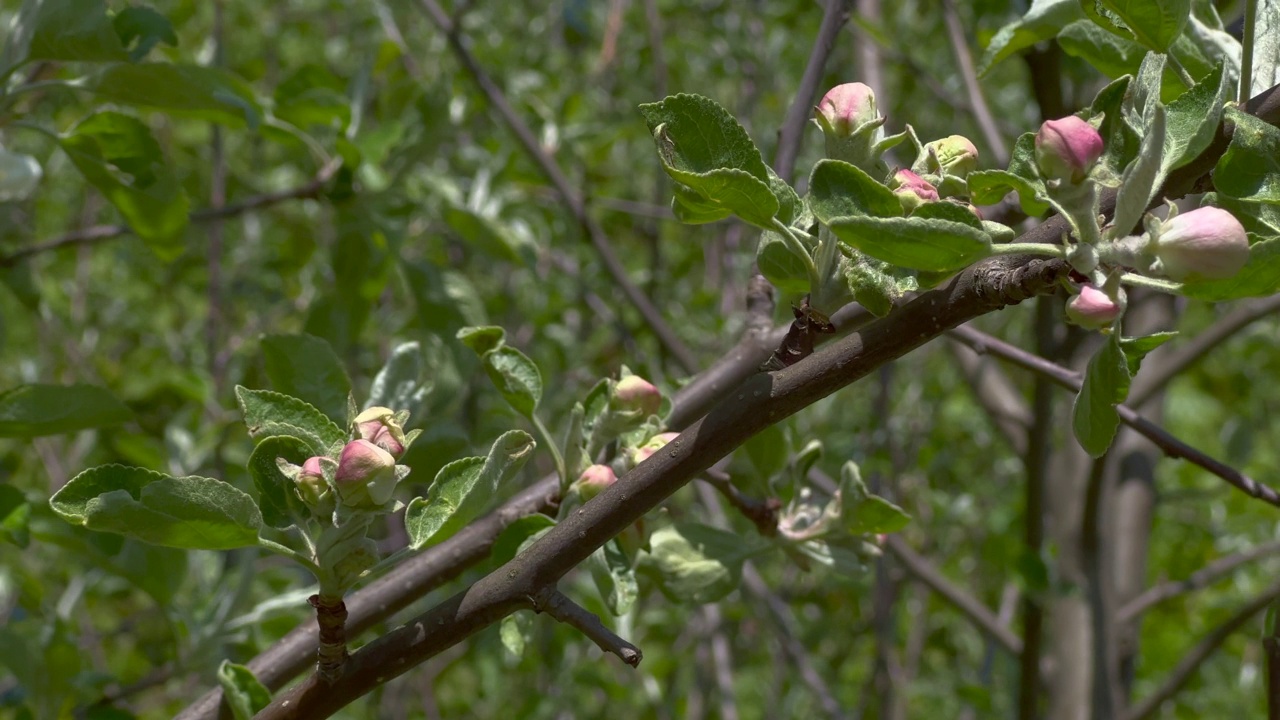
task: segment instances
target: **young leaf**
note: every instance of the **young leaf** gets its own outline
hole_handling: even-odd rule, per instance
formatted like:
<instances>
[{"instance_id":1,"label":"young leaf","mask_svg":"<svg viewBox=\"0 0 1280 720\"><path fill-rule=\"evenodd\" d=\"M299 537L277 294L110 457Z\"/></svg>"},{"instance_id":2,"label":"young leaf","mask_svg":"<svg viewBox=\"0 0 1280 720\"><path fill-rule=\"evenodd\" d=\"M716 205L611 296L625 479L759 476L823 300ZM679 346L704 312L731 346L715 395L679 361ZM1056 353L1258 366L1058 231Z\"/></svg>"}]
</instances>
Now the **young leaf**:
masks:
<instances>
[{"instance_id":1,"label":"young leaf","mask_svg":"<svg viewBox=\"0 0 1280 720\"><path fill-rule=\"evenodd\" d=\"M1166 133L1162 166L1162 175L1188 163L1208 147L1216 134L1230 86L1229 77L1224 63L1219 63L1213 73L1202 79L1192 88L1171 102L1166 109Z\"/></svg>"},{"instance_id":2,"label":"young leaf","mask_svg":"<svg viewBox=\"0 0 1280 720\"><path fill-rule=\"evenodd\" d=\"M1162 155L1165 141L1165 110L1158 98L1152 98L1147 115L1146 131L1139 154L1125 172L1116 200L1116 207L1110 234L1113 238L1126 236L1140 221L1152 197L1159 189L1161 178Z\"/></svg>"},{"instance_id":3,"label":"young leaf","mask_svg":"<svg viewBox=\"0 0 1280 720\"><path fill-rule=\"evenodd\" d=\"M32 508L22 491L11 485L0 485L0 539L22 548L28 547L30 537L29 524Z\"/></svg>"},{"instance_id":4,"label":"young leaf","mask_svg":"<svg viewBox=\"0 0 1280 720\"><path fill-rule=\"evenodd\" d=\"M650 555L644 559L644 567L656 572L660 590L674 601L700 604L717 601L739 586L743 561L761 550L761 545L748 538L712 527L695 523L678 523L656 530L650 537Z\"/></svg>"},{"instance_id":5,"label":"young leaf","mask_svg":"<svg viewBox=\"0 0 1280 720\"><path fill-rule=\"evenodd\" d=\"M231 710L235 720L250 720L260 711L267 707L271 701L271 693L254 675L248 667L223 660L217 671L217 679L223 691L223 696Z\"/></svg>"},{"instance_id":6,"label":"young leaf","mask_svg":"<svg viewBox=\"0 0 1280 720\"><path fill-rule=\"evenodd\" d=\"M1150 352L1176 337L1178 333L1177 331L1153 333L1149 335L1137 337L1121 338L1120 345L1125 357L1129 373L1131 377L1138 373L1142 361Z\"/></svg>"},{"instance_id":7,"label":"young leaf","mask_svg":"<svg viewBox=\"0 0 1280 720\"><path fill-rule=\"evenodd\" d=\"M697 194L700 201L695 203L677 196L678 204L684 204L694 217L704 218L714 215L717 207L731 212L759 227L768 228L785 204L795 206L795 193L784 182L771 180L769 171L754 143L734 117L711 99L697 95L681 94L666 98L660 102L641 105L640 111L653 135L660 159L668 175Z\"/></svg>"},{"instance_id":8,"label":"young leaf","mask_svg":"<svg viewBox=\"0 0 1280 720\"><path fill-rule=\"evenodd\" d=\"M258 492L260 510L265 523L272 527L283 529L295 524L295 515L307 516L310 512L302 503L291 481L281 472L276 460L282 458L295 465L301 466L314 452L309 443L296 437L284 436L271 436L260 441L254 449L248 461L247 468Z\"/></svg>"},{"instance_id":9,"label":"young leaf","mask_svg":"<svg viewBox=\"0 0 1280 720\"><path fill-rule=\"evenodd\" d=\"M969 224L955 219L927 218L915 218L840 217L832 221L828 226L836 236L863 253L896 266L918 270L941 272L957 271L990 254L990 238L984 231ZM957 207L958 211L968 213L966 209Z\"/></svg>"},{"instance_id":10,"label":"young leaf","mask_svg":"<svg viewBox=\"0 0 1280 720\"><path fill-rule=\"evenodd\" d=\"M366 407L385 407L397 410L405 409L415 413L432 389L433 383L427 377L428 369L426 355L418 341L400 343L392 350L391 355L375 377L371 385Z\"/></svg>"},{"instance_id":11,"label":"young leaf","mask_svg":"<svg viewBox=\"0 0 1280 720\"><path fill-rule=\"evenodd\" d=\"M123 104L160 109L234 127L256 128L261 122L263 112L250 86L238 77L220 68L200 65L159 63L120 63L107 68L87 87L102 99Z\"/></svg>"},{"instance_id":12,"label":"young leaf","mask_svg":"<svg viewBox=\"0 0 1280 720\"><path fill-rule=\"evenodd\" d=\"M100 0L25 0L11 25L11 30L0 59L0 80L6 78L13 69L27 61L105 62L126 60L127 55L118 38L107 15L105 3Z\"/></svg>"},{"instance_id":13,"label":"young leaf","mask_svg":"<svg viewBox=\"0 0 1280 720\"><path fill-rule=\"evenodd\" d=\"M531 436L519 430L512 430L502 435L495 441L487 458L471 457L455 461L442 468L430 486L426 499L419 497L409 503L404 520L412 548L418 549L443 541L477 516L494 494L498 486L514 475L528 459L536 445Z\"/></svg>"},{"instance_id":14,"label":"young leaf","mask_svg":"<svg viewBox=\"0 0 1280 720\"><path fill-rule=\"evenodd\" d=\"M514 348L504 346L486 353L482 357L487 374L510 405L518 412L526 417L532 416L540 401L542 394L542 381L539 369L526 355Z\"/></svg>"},{"instance_id":15,"label":"young leaf","mask_svg":"<svg viewBox=\"0 0 1280 720\"><path fill-rule=\"evenodd\" d=\"M1121 348L1117 335L1111 335L1089 362L1084 381L1073 408L1073 427L1075 435L1083 448L1093 457L1101 457L1110 446L1119 424L1119 417L1116 407L1127 397L1131 379L1125 354Z\"/></svg>"},{"instance_id":16,"label":"young leaf","mask_svg":"<svg viewBox=\"0 0 1280 720\"><path fill-rule=\"evenodd\" d=\"M499 348L503 346L505 341L505 329L495 326L476 326L460 328L456 334L457 339L477 354L482 356L486 353Z\"/></svg>"},{"instance_id":17,"label":"young leaf","mask_svg":"<svg viewBox=\"0 0 1280 720\"><path fill-rule=\"evenodd\" d=\"M0 437L28 438L67 433L88 429L113 426L133 419L133 413L112 394L104 388L80 384L72 385L32 384L19 386L0 393Z\"/></svg>"},{"instance_id":18,"label":"young leaf","mask_svg":"<svg viewBox=\"0 0 1280 720\"><path fill-rule=\"evenodd\" d=\"M336 422L345 422L347 400L351 390L351 384L343 365L327 341L309 334L265 335L261 339L265 370L274 388L279 392L310 403Z\"/></svg>"},{"instance_id":19,"label":"young leaf","mask_svg":"<svg viewBox=\"0 0 1280 720\"><path fill-rule=\"evenodd\" d=\"M1186 26L1191 10L1191 0L1100 0L1105 7L1115 13L1140 43L1151 50L1162 53L1167 51ZM1085 0L1086 9L1095 0Z\"/></svg>"},{"instance_id":20,"label":"young leaf","mask_svg":"<svg viewBox=\"0 0 1280 720\"><path fill-rule=\"evenodd\" d=\"M809 205L815 217L826 225L836 218L856 216L867 216L889 218L900 218L903 212L901 203L891 190L854 165L838 160L824 159L815 164L809 180Z\"/></svg>"},{"instance_id":21,"label":"young leaf","mask_svg":"<svg viewBox=\"0 0 1280 720\"><path fill-rule=\"evenodd\" d=\"M983 75L993 66L1020 51L1040 42L1054 38L1065 26L1084 17L1080 7L1080 0L1033 0L1029 9L1019 20L1001 27L991 39L978 65L978 74Z\"/></svg>"},{"instance_id":22,"label":"young leaf","mask_svg":"<svg viewBox=\"0 0 1280 720\"><path fill-rule=\"evenodd\" d=\"M615 616L622 616L631 610L639 594L639 589L633 564L617 538L613 538L595 551L588 561L593 580L609 611Z\"/></svg>"},{"instance_id":23,"label":"young leaf","mask_svg":"<svg viewBox=\"0 0 1280 720\"><path fill-rule=\"evenodd\" d=\"M845 512L849 533L860 534L891 533L904 529L910 521L911 516L896 505L881 497L873 495L869 495L859 501L854 502Z\"/></svg>"},{"instance_id":24,"label":"young leaf","mask_svg":"<svg viewBox=\"0 0 1280 720\"><path fill-rule=\"evenodd\" d=\"M315 455L325 455L337 446L345 444L348 439L346 431L313 406L294 397L267 390L251 390L237 385L235 391L250 436L256 438L280 435L296 437L309 442Z\"/></svg>"},{"instance_id":25,"label":"young leaf","mask_svg":"<svg viewBox=\"0 0 1280 720\"><path fill-rule=\"evenodd\" d=\"M1219 193L1230 198L1280 205L1280 130L1266 122L1230 106L1226 111L1227 119L1235 128L1230 145L1216 166L1213 175L1215 187Z\"/></svg>"},{"instance_id":26,"label":"young leaf","mask_svg":"<svg viewBox=\"0 0 1280 720\"><path fill-rule=\"evenodd\" d=\"M500 566L515 557L528 541L540 535L546 530L556 525L556 521L548 516L540 514L534 514L520 518L507 527L498 537L495 541L490 556L495 566Z\"/></svg>"},{"instance_id":27,"label":"young leaf","mask_svg":"<svg viewBox=\"0 0 1280 720\"><path fill-rule=\"evenodd\" d=\"M51 508L67 522L92 530L116 533L156 545L186 549L222 550L256 545L262 522L260 511L250 496L224 481L199 476L173 477L149 470L118 465L105 465L83 471L50 498Z\"/></svg>"},{"instance_id":28,"label":"young leaf","mask_svg":"<svg viewBox=\"0 0 1280 720\"><path fill-rule=\"evenodd\" d=\"M1090 20L1080 20L1065 26L1057 39L1059 44L1068 55L1082 58L1109 77L1114 78L1133 73L1137 70L1147 51L1136 42L1120 37L1104 29Z\"/></svg>"},{"instance_id":29,"label":"young leaf","mask_svg":"<svg viewBox=\"0 0 1280 720\"><path fill-rule=\"evenodd\" d=\"M533 624L531 612L518 611L504 617L500 625L500 640L504 648L515 658L522 658L526 645L530 642Z\"/></svg>"},{"instance_id":30,"label":"young leaf","mask_svg":"<svg viewBox=\"0 0 1280 720\"><path fill-rule=\"evenodd\" d=\"M780 291L787 295L800 295L811 291L808 272L803 260L796 255L782 238L775 232L763 231L757 249L757 265L762 275Z\"/></svg>"},{"instance_id":31,"label":"young leaf","mask_svg":"<svg viewBox=\"0 0 1280 720\"><path fill-rule=\"evenodd\" d=\"M188 202L180 184L164 165L160 149L147 127L137 119L117 112L105 111L89 116L60 140L61 147L88 182L98 189L118 210L135 233L164 261L175 260L184 250L183 239L188 222Z\"/></svg>"}]
</instances>

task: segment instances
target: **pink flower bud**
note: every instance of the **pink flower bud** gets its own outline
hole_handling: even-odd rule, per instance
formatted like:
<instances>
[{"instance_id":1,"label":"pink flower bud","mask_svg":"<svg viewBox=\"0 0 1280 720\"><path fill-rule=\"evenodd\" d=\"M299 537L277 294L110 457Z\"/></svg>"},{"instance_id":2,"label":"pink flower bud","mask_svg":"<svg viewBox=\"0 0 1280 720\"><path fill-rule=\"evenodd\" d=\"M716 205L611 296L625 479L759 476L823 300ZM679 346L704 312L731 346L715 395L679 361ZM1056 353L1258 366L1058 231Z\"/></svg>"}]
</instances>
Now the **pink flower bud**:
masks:
<instances>
[{"instance_id":1,"label":"pink flower bud","mask_svg":"<svg viewBox=\"0 0 1280 720\"><path fill-rule=\"evenodd\" d=\"M1035 153L1038 166L1043 178L1065 180L1076 185L1083 180L1103 152L1103 139L1099 132L1088 123L1073 115L1043 123L1035 138Z\"/></svg>"},{"instance_id":2,"label":"pink flower bud","mask_svg":"<svg viewBox=\"0 0 1280 720\"><path fill-rule=\"evenodd\" d=\"M849 137L861 126L879 119L874 93L870 87L862 83L855 82L839 85L828 91L815 109L816 119L826 136L840 138Z\"/></svg>"},{"instance_id":3,"label":"pink flower bud","mask_svg":"<svg viewBox=\"0 0 1280 720\"><path fill-rule=\"evenodd\" d=\"M359 439L348 443L343 448L334 480L343 504L354 507L374 507L383 505L389 500L396 484L395 471L395 458L385 450L364 439Z\"/></svg>"},{"instance_id":4,"label":"pink flower bud","mask_svg":"<svg viewBox=\"0 0 1280 720\"><path fill-rule=\"evenodd\" d=\"M584 502L593 498L600 492L618 481L616 475L611 467L607 465L596 464L588 467L580 476L575 485L579 494Z\"/></svg>"},{"instance_id":5,"label":"pink flower bud","mask_svg":"<svg viewBox=\"0 0 1280 720\"><path fill-rule=\"evenodd\" d=\"M940 198L935 187L915 173L906 169L900 169L892 177L888 185L898 198L905 212L909 214L925 202L936 201Z\"/></svg>"},{"instance_id":6,"label":"pink flower bud","mask_svg":"<svg viewBox=\"0 0 1280 720\"><path fill-rule=\"evenodd\" d=\"M1247 234L1240 222L1228 212L1216 207L1208 206L1177 215L1161 225L1153 249L1159 260L1164 274L1171 279L1178 281L1189 279L1225 279L1235 276L1248 261L1250 250Z\"/></svg>"},{"instance_id":7,"label":"pink flower bud","mask_svg":"<svg viewBox=\"0 0 1280 720\"><path fill-rule=\"evenodd\" d=\"M677 437L680 433L669 432L658 434L651 438L641 446L633 450L631 456L633 465L638 465Z\"/></svg>"},{"instance_id":8,"label":"pink flower bud","mask_svg":"<svg viewBox=\"0 0 1280 720\"><path fill-rule=\"evenodd\" d=\"M662 398L661 393L657 388L646 380L636 375L626 375L616 383L610 405L614 410L638 414L642 418L656 413L660 411Z\"/></svg>"},{"instance_id":9,"label":"pink flower bud","mask_svg":"<svg viewBox=\"0 0 1280 720\"><path fill-rule=\"evenodd\" d=\"M924 147L937 162L937 171L961 177L965 177L970 172L977 169L979 155L977 149L969 139L960 135L954 135L927 143ZM933 159L929 163L932 170Z\"/></svg>"},{"instance_id":10,"label":"pink flower bud","mask_svg":"<svg viewBox=\"0 0 1280 720\"><path fill-rule=\"evenodd\" d=\"M1088 329L1100 329L1111 325L1120 313L1120 307L1104 292L1091 284L1087 284L1081 287L1080 293L1069 300L1066 309L1067 316L1072 323Z\"/></svg>"},{"instance_id":11,"label":"pink flower bud","mask_svg":"<svg viewBox=\"0 0 1280 720\"><path fill-rule=\"evenodd\" d=\"M394 458L399 458L404 452L405 434L401 425L394 412L387 408L381 407L371 407L359 414L355 419L358 434L360 439L367 440L391 454Z\"/></svg>"},{"instance_id":12,"label":"pink flower bud","mask_svg":"<svg viewBox=\"0 0 1280 720\"><path fill-rule=\"evenodd\" d=\"M306 460L294 481L299 495L305 504L314 511L316 515L321 517L332 514L334 507L329 485L325 481L320 457L316 456Z\"/></svg>"}]
</instances>

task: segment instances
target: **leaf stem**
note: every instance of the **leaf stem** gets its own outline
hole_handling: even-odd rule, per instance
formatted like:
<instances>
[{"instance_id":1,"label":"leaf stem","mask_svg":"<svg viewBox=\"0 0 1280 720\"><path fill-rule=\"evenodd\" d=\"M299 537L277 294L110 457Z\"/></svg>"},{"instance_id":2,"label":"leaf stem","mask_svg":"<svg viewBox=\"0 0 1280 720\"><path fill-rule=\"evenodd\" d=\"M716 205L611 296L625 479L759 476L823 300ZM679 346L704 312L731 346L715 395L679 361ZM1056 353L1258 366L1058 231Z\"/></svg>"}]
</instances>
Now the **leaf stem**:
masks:
<instances>
[{"instance_id":1,"label":"leaf stem","mask_svg":"<svg viewBox=\"0 0 1280 720\"><path fill-rule=\"evenodd\" d=\"M1189 89L1194 87L1197 84L1188 71L1176 58L1172 53L1167 53L1168 62L1173 68L1185 86Z\"/></svg>"},{"instance_id":2,"label":"leaf stem","mask_svg":"<svg viewBox=\"0 0 1280 720\"><path fill-rule=\"evenodd\" d=\"M1004 255L1031 254L1059 258L1065 258L1066 254L1064 249L1058 245L1039 243L1006 243L1002 244L992 244L991 249L991 255Z\"/></svg>"},{"instance_id":3,"label":"leaf stem","mask_svg":"<svg viewBox=\"0 0 1280 720\"><path fill-rule=\"evenodd\" d=\"M1167 293L1180 293L1183 287L1182 283L1159 279L1131 273L1124 273L1120 278L1122 283L1137 287L1143 287Z\"/></svg>"},{"instance_id":4,"label":"leaf stem","mask_svg":"<svg viewBox=\"0 0 1280 720\"><path fill-rule=\"evenodd\" d=\"M542 422L536 413L531 413L530 419L539 438L546 446L552 457L558 475L561 481L562 488L568 483L567 471L563 457L549 430Z\"/></svg>"},{"instance_id":5,"label":"leaf stem","mask_svg":"<svg viewBox=\"0 0 1280 720\"><path fill-rule=\"evenodd\" d=\"M1243 17L1242 50L1240 75L1238 91L1238 101L1243 106L1251 96L1252 77L1254 50L1256 38L1257 17L1259 10L1257 0L1245 0L1245 7Z\"/></svg>"},{"instance_id":6,"label":"leaf stem","mask_svg":"<svg viewBox=\"0 0 1280 720\"><path fill-rule=\"evenodd\" d=\"M314 574L319 575L319 567L312 559L297 551L284 545L260 536L258 539L258 546L269 551L288 557L301 564Z\"/></svg>"},{"instance_id":7,"label":"leaf stem","mask_svg":"<svg viewBox=\"0 0 1280 720\"><path fill-rule=\"evenodd\" d=\"M817 269L812 257L799 238L790 227L780 221L775 217L772 222L774 227L782 236L789 249L804 263L809 278L811 292L816 291L821 287L821 279L818 274Z\"/></svg>"}]
</instances>

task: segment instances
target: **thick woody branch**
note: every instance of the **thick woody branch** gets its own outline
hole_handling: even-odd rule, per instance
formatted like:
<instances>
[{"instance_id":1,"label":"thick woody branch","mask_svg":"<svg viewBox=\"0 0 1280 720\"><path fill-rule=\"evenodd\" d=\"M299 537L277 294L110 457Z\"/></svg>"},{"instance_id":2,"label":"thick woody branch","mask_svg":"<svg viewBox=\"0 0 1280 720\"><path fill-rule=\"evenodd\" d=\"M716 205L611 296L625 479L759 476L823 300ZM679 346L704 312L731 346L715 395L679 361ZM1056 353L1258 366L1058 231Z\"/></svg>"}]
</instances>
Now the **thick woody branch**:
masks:
<instances>
[{"instance_id":1,"label":"thick woody branch","mask_svg":"<svg viewBox=\"0 0 1280 720\"><path fill-rule=\"evenodd\" d=\"M535 600L535 611L545 613L551 617L580 631L590 639L602 650L615 655L628 665L635 667L641 662L643 655L639 649L607 628L596 614L587 611L552 586L548 586Z\"/></svg>"},{"instance_id":2,"label":"thick woody branch","mask_svg":"<svg viewBox=\"0 0 1280 720\"><path fill-rule=\"evenodd\" d=\"M671 443L550 530L523 553L458 594L362 648L351 656L343 676L327 687L313 676L277 699L260 718L326 718L361 695L528 604L528 599L554 584L599 547L750 437L968 320L1053 290L1068 271L1062 262L1008 257L986 261L964 271L940 289L924 293L886 318L816 352L812 357L780 372L755 374L705 417L692 425Z\"/></svg>"}]
</instances>

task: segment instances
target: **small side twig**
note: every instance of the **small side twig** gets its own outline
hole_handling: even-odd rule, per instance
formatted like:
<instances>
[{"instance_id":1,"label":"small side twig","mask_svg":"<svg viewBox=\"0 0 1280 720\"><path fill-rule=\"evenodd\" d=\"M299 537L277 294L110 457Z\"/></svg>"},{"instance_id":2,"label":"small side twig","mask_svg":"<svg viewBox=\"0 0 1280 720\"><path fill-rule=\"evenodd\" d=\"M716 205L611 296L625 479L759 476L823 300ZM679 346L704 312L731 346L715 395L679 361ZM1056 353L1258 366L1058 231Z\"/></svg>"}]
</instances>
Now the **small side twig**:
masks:
<instances>
[{"instance_id":1,"label":"small side twig","mask_svg":"<svg viewBox=\"0 0 1280 720\"><path fill-rule=\"evenodd\" d=\"M1116 409L1122 422L1150 440L1169 457L1185 459L1219 477L1249 496L1280 507L1280 492L1251 478L1237 469L1226 464L1189 445L1125 405L1118 405ZM1057 384L1078 393L1082 382L1079 374L972 328L959 327L946 332L981 353L989 352L1028 370L1046 375Z\"/></svg>"},{"instance_id":2,"label":"small side twig","mask_svg":"<svg viewBox=\"0 0 1280 720\"><path fill-rule=\"evenodd\" d=\"M643 656L641 650L605 627L597 615L588 611L550 585L534 601L534 610L548 615L558 621L574 627L594 642L601 650L618 656L623 662L632 667L637 667Z\"/></svg>"},{"instance_id":3,"label":"small side twig","mask_svg":"<svg viewBox=\"0 0 1280 720\"><path fill-rule=\"evenodd\" d=\"M1272 541L1254 547L1242 552L1236 553L1217 559L1182 580L1165 582L1151 587L1130 601L1117 612L1117 622L1124 623L1132 621L1155 605L1165 601L1206 587L1226 577L1243 565L1265 557L1280 553L1280 541Z\"/></svg>"},{"instance_id":4,"label":"small side twig","mask_svg":"<svg viewBox=\"0 0 1280 720\"><path fill-rule=\"evenodd\" d=\"M778 513L782 505L778 498L769 498L762 500L747 496L739 491L728 474L713 468L704 472L704 480L718 491L733 507L754 524L761 535L771 537L777 535Z\"/></svg>"},{"instance_id":5,"label":"small side twig","mask_svg":"<svg viewBox=\"0 0 1280 720\"><path fill-rule=\"evenodd\" d=\"M956 57L958 70L964 83L973 111L974 118L982 132L987 143L993 153L994 161L997 166L1005 166L1008 161L1008 151L979 85L975 68L966 37L954 0L944 0L943 5L944 18L951 44Z\"/></svg>"},{"instance_id":6,"label":"small side twig","mask_svg":"<svg viewBox=\"0 0 1280 720\"><path fill-rule=\"evenodd\" d=\"M837 37L849 18L853 5L852 0L827 0L824 14L805 69L796 90L796 94L779 131L779 140L774 161L774 169L778 176L789 182L793 173L807 121L813 111L814 98L823 76L826 64L834 48Z\"/></svg>"}]
</instances>

